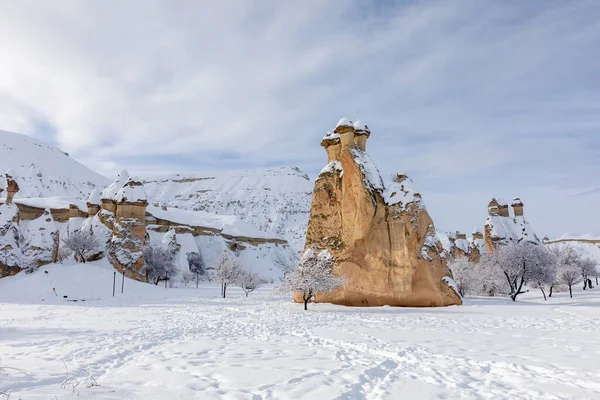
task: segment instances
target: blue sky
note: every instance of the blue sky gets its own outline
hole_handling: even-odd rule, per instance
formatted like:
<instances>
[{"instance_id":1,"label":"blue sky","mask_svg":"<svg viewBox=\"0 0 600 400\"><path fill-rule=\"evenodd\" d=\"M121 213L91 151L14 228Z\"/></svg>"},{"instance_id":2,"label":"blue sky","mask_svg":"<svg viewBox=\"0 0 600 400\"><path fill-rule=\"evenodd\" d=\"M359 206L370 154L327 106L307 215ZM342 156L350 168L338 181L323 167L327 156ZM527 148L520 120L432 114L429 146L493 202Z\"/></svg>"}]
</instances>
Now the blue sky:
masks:
<instances>
[{"instance_id":1,"label":"blue sky","mask_svg":"<svg viewBox=\"0 0 600 400\"><path fill-rule=\"evenodd\" d=\"M319 147L320 138L343 116L365 120L373 132L367 148L385 175L400 170L412 176L439 228L469 231L484 224L489 198L521 196L528 217L539 234L599 232L600 161L600 1L402 1L377 3L357 1L247 2L87 1L25 1L0 3L0 129L25 133L56 144L83 163L109 176L124 167L141 176L295 164L313 176L325 163L325 151Z\"/></svg>"}]
</instances>

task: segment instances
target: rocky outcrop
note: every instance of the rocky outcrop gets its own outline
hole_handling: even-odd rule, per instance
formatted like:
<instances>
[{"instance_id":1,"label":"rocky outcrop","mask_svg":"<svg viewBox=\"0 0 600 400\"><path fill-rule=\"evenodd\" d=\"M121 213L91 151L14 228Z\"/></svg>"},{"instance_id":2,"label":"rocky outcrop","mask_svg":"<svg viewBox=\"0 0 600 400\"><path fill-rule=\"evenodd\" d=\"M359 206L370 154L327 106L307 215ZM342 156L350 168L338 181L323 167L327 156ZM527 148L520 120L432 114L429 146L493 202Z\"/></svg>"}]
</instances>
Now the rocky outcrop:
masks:
<instances>
[{"instance_id":1,"label":"rocky outcrop","mask_svg":"<svg viewBox=\"0 0 600 400\"><path fill-rule=\"evenodd\" d=\"M22 247L22 251L29 264L27 267L32 268L36 268L47 264L56 262L59 248L59 232L49 209L47 209L42 216L28 223L25 235L25 239Z\"/></svg>"},{"instance_id":2,"label":"rocky outcrop","mask_svg":"<svg viewBox=\"0 0 600 400\"><path fill-rule=\"evenodd\" d=\"M541 242L527 221L524 216L523 203L519 198L514 198L512 203L513 213L513 217L509 213L509 207L507 202L493 198L488 205L488 216L485 223L484 240L486 249L489 254L493 253L498 246L514 243L526 242L534 244L541 244Z\"/></svg>"},{"instance_id":3,"label":"rocky outcrop","mask_svg":"<svg viewBox=\"0 0 600 400\"><path fill-rule=\"evenodd\" d=\"M19 186L17 182L17 178L12 170L8 170L5 174L6 182L6 193L7 191L6 200L6 204L9 205L13 203L14 196L19 190Z\"/></svg>"},{"instance_id":4,"label":"rocky outcrop","mask_svg":"<svg viewBox=\"0 0 600 400\"><path fill-rule=\"evenodd\" d=\"M19 218L17 206L13 204L0 205L0 278L8 276L14 275L21 271L20 263L22 258L22 254L19 247L20 235L18 227Z\"/></svg>"},{"instance_id":5,"label":"rocky outcrop","mask_svg":"<svg viewBox=\"0 0 600 400\"><path fill-rule=\"evenodd\" d=\"M421 195L412 188L412 182L405 174L398 174L392 182L384 183L375 165L365 151L367 139L371 133L363 122L356 124L343 118L333 131L327 133L322 142L328 154L328 163L316 179L306 239L306 247L319 250L327 249L335 257L334 272L339 276L345 276L347 281L343 286L329 293L321 292L315 296L315 301L354 306L380 306L384 305L429 307L461 304L461 299L450 286L452 282L442 256L443 252L432 221L424 206Z\"/></svg>"},{"instance_id":6,"label":"rocky outcrop","mask_svg":"<svg viewBox=\"0 0 600 400\"><path fill-rule=\"evenodd\" d=\"M472 234L470 245L470 255L469 260L474 263L479 263L481 256L487 254L487 250L485 244L484 235L479 230L475 229Z\"/></svg>"}]
</instances>

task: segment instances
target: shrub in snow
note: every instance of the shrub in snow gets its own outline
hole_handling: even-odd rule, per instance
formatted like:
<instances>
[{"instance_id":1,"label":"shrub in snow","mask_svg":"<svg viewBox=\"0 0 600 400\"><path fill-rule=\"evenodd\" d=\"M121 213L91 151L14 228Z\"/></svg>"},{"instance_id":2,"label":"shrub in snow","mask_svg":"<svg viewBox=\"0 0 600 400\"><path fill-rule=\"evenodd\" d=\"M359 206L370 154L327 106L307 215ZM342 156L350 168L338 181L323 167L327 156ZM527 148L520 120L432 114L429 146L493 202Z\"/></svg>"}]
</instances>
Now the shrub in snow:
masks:
<instances>
[{"instance_id":1,"label":"shrub in snow","mask_svg":"<svg viewBox=\"0 0 600 400\"><path fill-rule=\"evenodd\" d=\"M329 251L324 250L317 254L311 249L307 249L298 263L298 267L287 276L279 287L275 291L276 294L286 295L292 292L301 292L304 303L304 309L307 310L307 305L318 291L331 291L345 283L345 279L336 276L333 271L334 260Z\"/></svg>"},{"instance_id":2,"label":"shrub in snow","mask_svg":"<svg viewBox=\"0 0 600 400\"><path fill-rule=\"evenodd\" d=\"M163 280L167 280L177 274L177 270L174 261L173 255L169 250L159 246L150 245L145 248L143 253L145 262L144 270L146 274L146 278L148 282L152 282L156 285Z\"/></svg>"},{"instance_id":3,"label":"shrub in snow","mask_svg":"<svg viewBox=\"0 0 600 400\"><path fill-rule=\"evenodd\" d=\"M191 252L187 254L187 259L190 272L195 276L196 283L196 287L200 286L199 285L200 278L207 275L206 265L202 256L199 252Z\"/></svg>"},{"instance_id":4,"label":"shrub in snow","mask_svg":"<svg viewBox=\"0 0 600 400\"><path fill-rule=\"evenodd\" d=\"M245 293L247 298L250 292L252 292L258 288L262 282L262 281L259 275L253 271L249 269L245 269L241 271L241 272L238 278L237 283L242 289Z\"/></svg>"},{"instance_id":5,"label":"shrub in snow","mask_svg":"<svg viewBox=\"0 0 600 400\"><path fill-rule=\"evenodd\" d=\"M59 263L63 263L73 255L73 254L72 250L66 247L63 247L59 249L57 257L57 262Z\"/></svg>"},{"instance_id":6,"label":"shrub in snow","mask_svg":"<svg viewBox=\"0 0 600 400\"><path fill-rule=\"evenodd\" d=\"M238 282L243 271L243 267L239 258L233 255L228 254L225 250L219 256L214 266L213 267L215 279L221 283L222 287L222 294L223 298L226 298L227 287Z\"/></svg>"},{"instance_id":7,"label":"shrub in snow","mask_svg":"<svg viewBox=\"0 0 600 400\"><path fill-rule=\"evenodd\" d=\"M62 258L61 262L71 254L65 254L65 249L70 250L75 256L76 261L84 263L89 260L89 257L98 251L98 249L101 245L100 241L89 231L78 230L70 234L70 236L63 240L64 247L59 254L59 258Z\"/></svg>"}]
</instances>

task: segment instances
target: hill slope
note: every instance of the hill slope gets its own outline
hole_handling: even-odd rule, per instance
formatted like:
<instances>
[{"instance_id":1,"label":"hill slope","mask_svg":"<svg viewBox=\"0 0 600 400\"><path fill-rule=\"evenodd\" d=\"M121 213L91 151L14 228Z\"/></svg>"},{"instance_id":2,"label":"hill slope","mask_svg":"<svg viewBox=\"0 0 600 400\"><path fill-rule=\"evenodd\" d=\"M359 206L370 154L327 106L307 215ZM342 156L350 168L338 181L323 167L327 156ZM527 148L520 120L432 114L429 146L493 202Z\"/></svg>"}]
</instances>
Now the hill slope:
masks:
<instances>
[{"instance_id":1,"label":"hill slope","mask_svg":"<svg viewBox=\"0 0 600 400\"><path fill-rule=\"evenodd\" d=\"M150 203L189 210L203 211L224 215L235 215L243 221L252 225L261 231L285 238L297 249L303 246L312 196L313 183L306 174L294 167L282 167L201 175L173 175L144 181Z\"/></svg>"},{"instance_id":2,"label":"hill slope","mask_svg":"<svg viewBox=\"0 0 600 400\"><path fill-rule=\"evenodd\" d=\"M12 168L15 173L21 189L15 198L31 197L35 198L60 196L85 200L94 187L108 184L109 180L103 176L91 170L73 159L66 153L55 147L25 135L0 130L0 173Z\"/></svg>"}]
</instances>

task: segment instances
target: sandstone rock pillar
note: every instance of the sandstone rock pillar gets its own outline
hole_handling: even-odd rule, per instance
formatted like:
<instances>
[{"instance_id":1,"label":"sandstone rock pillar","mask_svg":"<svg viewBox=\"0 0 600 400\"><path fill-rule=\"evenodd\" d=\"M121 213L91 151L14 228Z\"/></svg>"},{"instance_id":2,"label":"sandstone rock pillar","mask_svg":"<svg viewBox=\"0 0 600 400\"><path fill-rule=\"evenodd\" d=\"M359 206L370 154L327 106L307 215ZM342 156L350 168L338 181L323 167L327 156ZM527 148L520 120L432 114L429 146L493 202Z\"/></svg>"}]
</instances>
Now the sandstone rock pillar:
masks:
<instances>
[{"instance_id":1,"label":"sandstone rock pillar","mask_svg":"<svg viewBox=\"0 0 600 400\"><path fill-rule=\"evenodd\" d=\"M361 142L355 139L355 128L350 120L343 118L338 124L332 134L328 134L322 143L328 152L328 161L339 160L339 166L324 169L316 180L306 239L306 249L310 248L316 251L328 250L334 258L334 271L337 275L346 277L347 283L331 292L318 292L314 301L353 306L440 306L461 304L460 296L446 283L451 281L451 275L441 257L442 249L432 221L425 208L421 196L412 187L412 181L403 175L386 185L368 154L360 150ZM333 134L339 135L339 156L330 148L338 144ZM302 300L295 296L295 301Z\"/></svg>"},{"instance_id":2,"label":"sandstone rock pillar","mask_svg":"<svg viewBox=\"0 0 600 400\"><path fill-rule=\"evenodd\" d=\"M144 265L143 251L146 240L146 208L148 204L144 187L141 181L134 177L128 179L127 183L121 188L117 194L115 202L116 208L113 236L111 240L109 255L114 267L119 271L125 273L125 275L138 280L144 280L142 269Z\"/></svg>"},{"instance_id":3,"label":"sandstone rock pillar","mask_svg":"<svg viewBox=\"0 0 600 400\"><path fill-rule=\"evenodd\" d=\"M513 201L512 205L515 217L520 217L524 216L524 209L523 211L524 206L522 202L519 198L514 198Z\"/></svg>"}]
</instances>

